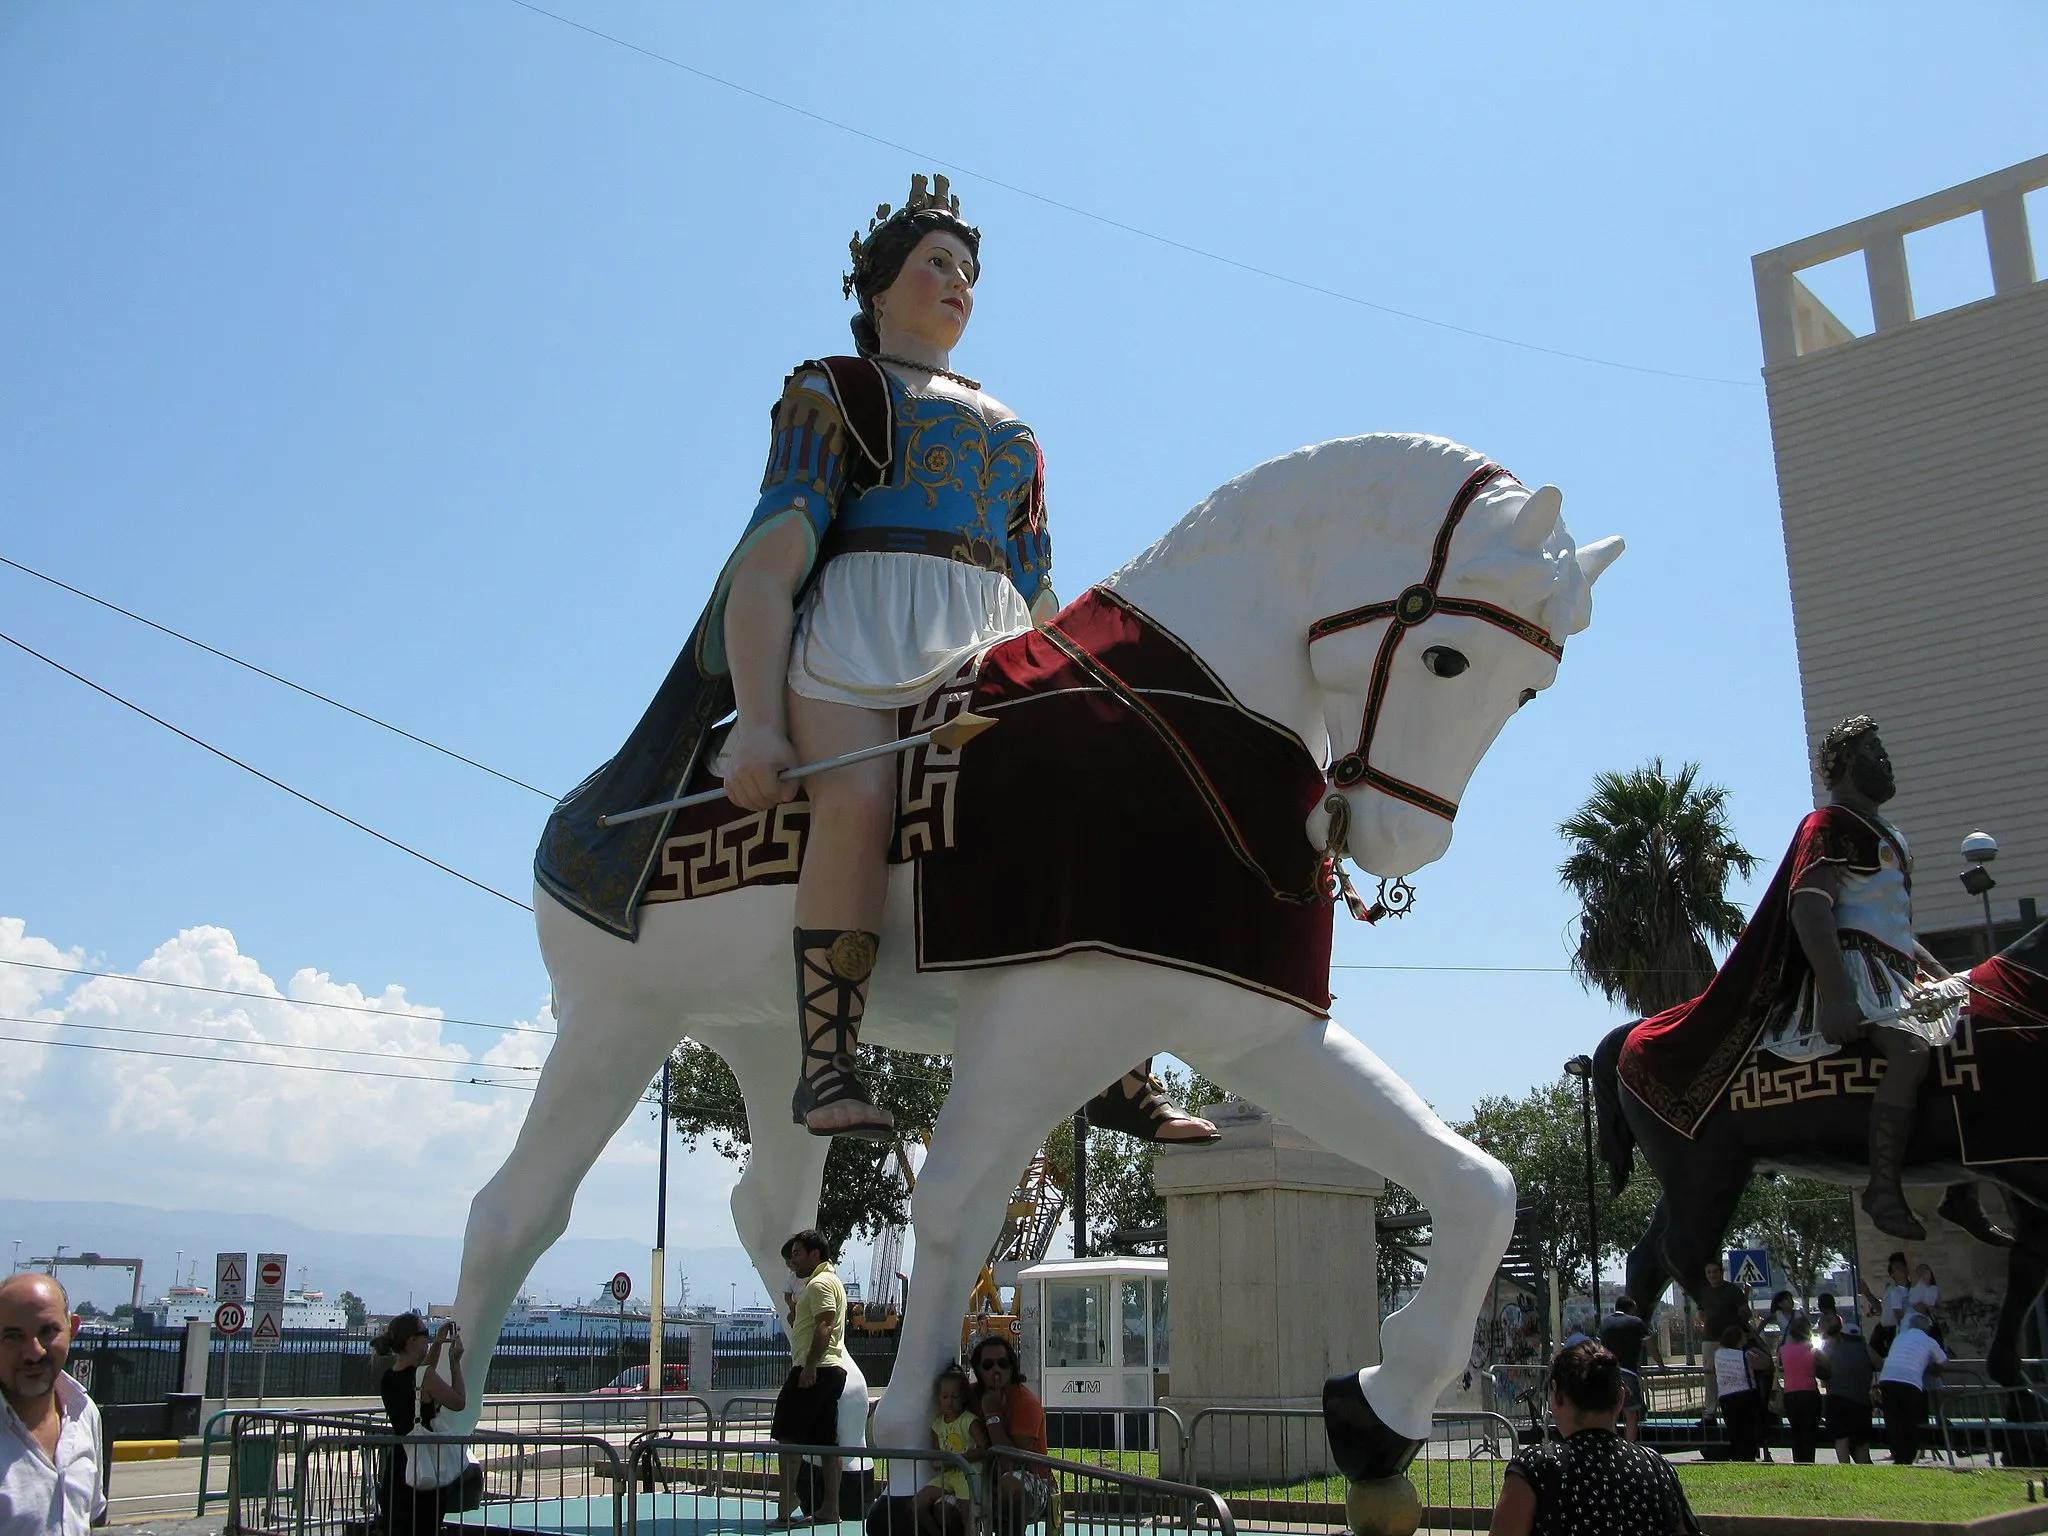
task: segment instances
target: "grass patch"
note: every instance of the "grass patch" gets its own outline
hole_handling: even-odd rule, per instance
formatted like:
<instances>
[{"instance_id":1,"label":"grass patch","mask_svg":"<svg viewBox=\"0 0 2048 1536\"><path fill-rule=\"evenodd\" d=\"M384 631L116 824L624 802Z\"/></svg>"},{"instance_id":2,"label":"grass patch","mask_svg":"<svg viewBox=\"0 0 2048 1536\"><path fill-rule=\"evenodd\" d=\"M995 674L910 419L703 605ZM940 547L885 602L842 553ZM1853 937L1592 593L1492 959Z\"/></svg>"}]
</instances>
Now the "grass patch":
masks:
<instances>
[{"instance_id":1,"label":"grass patch","mask_svg":"<svg viewBox=\"0 0 2048 1536\"><path fill-rule=\"evenodd\" d=\"M1983 1469L1956 1471L1932 1467L1800 1465L1776 1464L1681 1463L1676 1468L1694 1509L1699 1513L1874 1518L1905 1521L1964 1522L2025 1507L2027 1472ZM1506 1463L1497 1459L1413 1462L1407 1472L1425 1506L1488 1508L1495 1502ZM1220 1482L1217 1489L1228 1499L1258 1499L1342 1505L1347 1485L1341 1476L1307 1478L1284 1485ZM1080 1453L1055 1453L1078 1462L1115 1465L1120 1470L1157 1477L1157 1455L1150 1453Z\"/></svg>"},{"instance_id":2,"label":"grass patch","mask_svg":"<svg viewBox=\"0 0 2048 1536\"><path fill-rule=\"evenodd\" d=\"M1963 1522L2025 1506L2025 1472L2000 1470L1953 1471L1918 1467L1703 1463L1680 1465L1677 1469L1695 1511L1706 1513L1865 1517L1907 1521Z\"/></svg>"}]
</instances>

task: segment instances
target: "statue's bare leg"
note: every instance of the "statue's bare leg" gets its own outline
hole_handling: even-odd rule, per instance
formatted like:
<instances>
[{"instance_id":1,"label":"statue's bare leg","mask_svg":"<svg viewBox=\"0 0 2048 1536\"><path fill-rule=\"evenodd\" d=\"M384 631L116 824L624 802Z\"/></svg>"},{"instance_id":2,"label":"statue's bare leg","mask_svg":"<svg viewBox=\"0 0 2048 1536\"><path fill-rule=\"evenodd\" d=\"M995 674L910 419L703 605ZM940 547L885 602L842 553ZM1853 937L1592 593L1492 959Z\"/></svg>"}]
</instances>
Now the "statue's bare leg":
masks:
<instances>
[{"instance_id":1,"label":"statue's bare leg","mask_svg":"<svg viewBox=\"0 0 2048 1536\"><path fill-rule=\"evenodd\" d=\"M850 1133L887 1138L892 1117L876 1107L852 1066L887 893L887 843L893 829L897 759L887 757L817 775L805 781L813 813L796 900L796 966L800 1052L796 1114L815 1136ZM791 739L802 761L816 761L888 742L894 736L895 714L809 699L793 692L787 698Z\"/></svg>"}]
</instances>

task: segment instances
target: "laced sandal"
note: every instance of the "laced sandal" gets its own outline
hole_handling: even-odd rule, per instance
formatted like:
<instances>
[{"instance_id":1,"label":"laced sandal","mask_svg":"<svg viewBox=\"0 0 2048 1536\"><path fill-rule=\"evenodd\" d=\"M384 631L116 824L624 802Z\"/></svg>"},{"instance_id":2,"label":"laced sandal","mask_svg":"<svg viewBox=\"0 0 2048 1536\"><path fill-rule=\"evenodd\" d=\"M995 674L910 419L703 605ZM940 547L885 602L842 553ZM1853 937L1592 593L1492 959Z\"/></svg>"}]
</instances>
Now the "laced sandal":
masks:
<instances>
[{"instance_id":1,"label":"laced sandal","mask_svg":"<svg viewBox=\"0 0 2048 1536\"><path fill-rule=\"evenodd\" d=\"M867 982L875 962L879 935L861 930L793 929L799 1000L799 1034L803 1059L802 1076L791 1101L793 1121L819 1137L843 1136L883 1142L894 1140L894 1116L874 1103L858 1072L856 1057ZM848 1125L814 1126L809 1117L820 1109L843 1103L854 1104L866 1113Z\"/></svg>"},{"instance_id":2,"label":"laced sandal","mask_svg":"<svg viewBox=\"0 0 2048 1536\"><path fill-rule=\"evenodd\" d=\"M1089 1102L1085 1109L1090 1126L1119 1132L1161 1145L1197 1145L1215 1142L1222 1135L1211 1123L1172 1104L1165 1096L1164 1086L1150 1072L1149 1058ZM1165 1135L1164 1130L1201 1127L1195 1134Z\"/></svg>"}]
</instances>

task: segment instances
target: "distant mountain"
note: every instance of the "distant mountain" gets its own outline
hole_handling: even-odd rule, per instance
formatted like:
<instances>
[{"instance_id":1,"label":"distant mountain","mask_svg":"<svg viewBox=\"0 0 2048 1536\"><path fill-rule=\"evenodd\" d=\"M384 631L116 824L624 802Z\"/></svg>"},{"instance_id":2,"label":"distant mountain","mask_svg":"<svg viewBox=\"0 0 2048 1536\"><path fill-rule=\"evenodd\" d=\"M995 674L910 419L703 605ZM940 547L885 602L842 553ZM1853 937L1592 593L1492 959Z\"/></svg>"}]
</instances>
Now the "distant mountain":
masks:
<instances>
[{"instance_id":1,"label":"distant mountain","mask_svg":"<svg viewBox=\"0 0 2048 1536\"><path fill-rule=\"evenodd\" d=\"M123 1203L0 1199L0 1251L21 1262L56 1252L143 1259L143 1300L153 1299L195 1266L199 1283L211 1287L214 1256L218 1251L285 1251L293 1286L305 1266L310 1285L333 1297L351 1289L379 1313L453 1301L459 1268L461 1236L431 1237L321 1231L284 1215L164 1210ZM537 1297L562 1302L594 1298L615 1272L631 1274L638 1299L647 1295L649 1249L634 1240L581 1238L561 1240L538 1260L526 1286ZM745 1305L769 1300L742 1248L671 1248L666 1255L668 1301L678 1300L678 1275L688 1276L691 1300ZM78 1300L89 1298L106 1310L130 1298L125 1272L63 1268L59 1274ZM182 1269L173 1275L173 1259L182 1250Z\"/></svg>"}]
</instances>

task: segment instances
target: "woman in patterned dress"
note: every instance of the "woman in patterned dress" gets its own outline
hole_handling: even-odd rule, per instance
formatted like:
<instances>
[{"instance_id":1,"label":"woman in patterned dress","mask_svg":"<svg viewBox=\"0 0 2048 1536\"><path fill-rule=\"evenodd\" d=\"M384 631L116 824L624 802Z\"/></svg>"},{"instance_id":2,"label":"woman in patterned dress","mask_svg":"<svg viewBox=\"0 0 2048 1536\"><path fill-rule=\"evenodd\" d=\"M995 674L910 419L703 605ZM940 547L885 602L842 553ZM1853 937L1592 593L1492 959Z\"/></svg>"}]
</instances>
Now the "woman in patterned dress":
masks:
<instances>
[{"instance_id":1,"label":"woman in patterned dress","mask_svg":"<svg viewBox=\"0 0 2048 1536\"><path fill-rule=\"evenodd\" d=\"M1617 1429L1624 1385L1619 1362L1605 1347L1589 1341L1558 1352L1551 1367L1551 1407L1562 1443L1525 1447L1509 1462L1489 1529L1496 1536L1689 1536L1699 1530L1674 1470L1654 1451L1624 1439Z\"/></svg>"}]
</instances>

